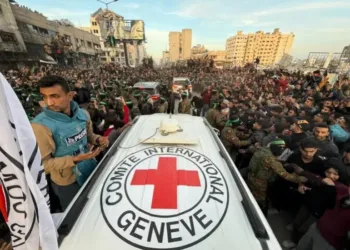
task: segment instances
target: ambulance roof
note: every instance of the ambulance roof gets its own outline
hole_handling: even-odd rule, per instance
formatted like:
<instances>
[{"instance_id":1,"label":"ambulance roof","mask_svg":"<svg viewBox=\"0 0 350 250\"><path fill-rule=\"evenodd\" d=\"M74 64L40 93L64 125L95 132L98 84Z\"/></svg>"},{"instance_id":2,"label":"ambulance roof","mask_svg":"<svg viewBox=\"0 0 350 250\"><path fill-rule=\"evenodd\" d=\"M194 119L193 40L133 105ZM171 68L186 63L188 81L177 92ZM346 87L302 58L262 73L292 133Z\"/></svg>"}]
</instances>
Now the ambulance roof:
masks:
<instances>
[{"instance_id":1,"label":"ambulance roof","mask_svg":"<svg viewBox=\"0 0 350 250\"><path fill-rule=\"evenodd\" d=\"M60 250L113 249L125 250L138 249L188 249L213 250L240 249L245 250L254 249L281 249L273 233L255 201L221 143L205 119L188 115L175 115L170 118L165 114L156 114L148 116L140 116L134 125L124 132L113 146L67 210L58 230L60 237Z\"/></svg>"}]
</instances>

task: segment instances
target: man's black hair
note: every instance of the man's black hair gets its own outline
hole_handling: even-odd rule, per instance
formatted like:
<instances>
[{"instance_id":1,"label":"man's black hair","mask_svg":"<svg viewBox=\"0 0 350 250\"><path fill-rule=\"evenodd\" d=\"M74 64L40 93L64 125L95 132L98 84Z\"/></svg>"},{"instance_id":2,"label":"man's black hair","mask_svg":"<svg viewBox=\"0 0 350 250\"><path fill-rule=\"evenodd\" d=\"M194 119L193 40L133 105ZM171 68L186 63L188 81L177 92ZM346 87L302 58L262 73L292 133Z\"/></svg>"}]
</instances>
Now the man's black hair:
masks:
<instances>
[{"instance_id":1,"label":"man's black hair","mask_svg":"<svg viewBox=\"0 0 350 250\"><path fill-rule=\"evenodd\" d=\"M271 111L279 113L283 112L283 108L280 106L273 106L271 109Z\"/></svg>"},{"instance_id":2,"label":"man's black hair","mask_svg":"<svg viewBox=\"0 0 350 250\"><path fill-rule=\"evenodd\" d=\"M66 93L70 92L70 88L68 82L64 78L60 76L53 75L51 76L45 76L39 80L38 84L39 88L48 88L57 85L61 86L64 92Z\"/></svg>"},{"instance_id":3,"label":"man's black hair","mask_svg":"<svg viewBox=\"0 0 350 250\"><path fill-rule=\"evenodd\" d=\"M327 108L331 111L329 112L332 113L334 112L334 108L332 107L325 107Z\"/></svg>"},{"instance_id":4,"label":"man's black hair","mask_svg":"<svg viewBox=\"0 0 350 250\"><path fill-rule=\"evenodd\" d=\"M315 127L316 128L325 128L329 129L329 126L325 123L318 123L320 124L316 124Z\"/></svg>"},{"instance_id":5,"label":"man's black hair","mask_svg":"<svg viewBox=\"0 0 350 250\"><path fill-rule=\"evenodd\" d=\"M311 148L318 148L318 142L316 140L310 139L305 139L301 142L300 146L302 149Z\"/></svg>"},{"instance_id":6,"label":"man's black hair","mask_svg":"<svg viewBox=\"0 0 350 250\"><path fill-rule=\"evenodd\" d=\"M274 125L275 131L277 134L281 134L283 131L283 130L287 128L286 124L281 122L276 122Z\"/></svg>"},{"instance_id":7,"label":"man's black hair","mask_svg":"<svg viewBox=\"0 0 350 250\"><path fill-rule=\"evenodd\" d=\"M330 118L329 114L325 113L320 113L322 117L324 123L327 123L327 126L330 122Z\"/></svg>"}]
</instances>

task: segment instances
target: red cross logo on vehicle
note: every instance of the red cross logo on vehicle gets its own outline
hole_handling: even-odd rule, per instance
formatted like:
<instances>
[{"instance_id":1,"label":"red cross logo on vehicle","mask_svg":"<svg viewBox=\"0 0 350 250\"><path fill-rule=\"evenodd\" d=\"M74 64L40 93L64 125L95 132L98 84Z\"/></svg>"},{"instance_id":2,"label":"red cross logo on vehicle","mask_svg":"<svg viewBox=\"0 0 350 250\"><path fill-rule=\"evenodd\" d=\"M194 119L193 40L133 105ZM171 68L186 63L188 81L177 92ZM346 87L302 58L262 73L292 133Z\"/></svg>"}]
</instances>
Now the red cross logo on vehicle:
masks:
<instances>
[{"instance_id":1,"label":"red cross logo on vehicle","mask_svg":"<svg viewBox=\"0 0 350 250\"><path fill-rule=\"evenodd\" d=\"M177 170L177 159L174 157L160 157L158 163L157 169L141 170L136 170L130 185L153 185L154 187L152 202L152 209L177 209L178 190L177 189L178 186L186 186L201 187L198 171Z\"/></svg>"}]
</instances>

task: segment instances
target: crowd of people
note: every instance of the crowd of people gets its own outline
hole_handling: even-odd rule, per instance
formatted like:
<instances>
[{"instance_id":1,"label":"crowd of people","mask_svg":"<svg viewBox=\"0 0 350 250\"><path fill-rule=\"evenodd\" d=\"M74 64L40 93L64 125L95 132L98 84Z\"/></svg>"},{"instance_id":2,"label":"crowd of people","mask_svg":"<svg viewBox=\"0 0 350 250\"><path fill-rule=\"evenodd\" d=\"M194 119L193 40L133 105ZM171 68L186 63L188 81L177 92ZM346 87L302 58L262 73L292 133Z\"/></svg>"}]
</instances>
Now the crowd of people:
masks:
<instances>
[{"instance_id":1,"label":"crowd of people","mask_svg":"<svg viewBox=\"0 0 350 250\"><path fill-rule=\"evenodd\" d=\"M77 178L78 167L72 169L76 162L90 163L92 169L96 164L92 159L99 159L104 150L108 149L126 127L131 125L134 118L139 115L149 115L155 113L182 113L205 117L212 126L218 130L223 144L237 166L261 209L267 217L272 208L289 213L293 219L287 228L292 232L293 240L283 242L284 248L303 250L349 249L350 215L350 126L350 81L341 75L336 83L331 86L326 72L315 71L306 75L300 72L289 72L281 70L257 70L254 64L228 69L216 69L205 63L192 63L188 66L177 66L159 69L147 68L127 68L109 64L96 69L84 70L46 66L27 68L6 72L6 76L21 100L30 120L34 122L33 128L38 140L46 172L51 175L53 212L65 209L74 195L87 177ZM52 95L60 95L49 91L39 92L39 88L51 88L59 82L68 101L71 96L77 106L88 112L68 115L80 115L82 120L92 121L88 126L88 144L95 144L101 146L99 150L90 152L77 147L78 154L70 161L53 162L52 157L55 153L51 133L41 127L46 122L40 114L47 105ZM148 92L133 89L133 85L141 81L161 82L159 99L154 99ZM170 87L174 77L189 77L192 87L192 93L187 89L179 94L173 93ZM60 169L58 164L63 164L70 168ZM62 189L78 181L76 186ZM65 112L57 105L57 112ZM64 155L63 151L56 155L57 157ZM51 125L53 130L57 129L57 125ZM43 144L48 144L43 151Z\"/></svg>"}]
</instances>

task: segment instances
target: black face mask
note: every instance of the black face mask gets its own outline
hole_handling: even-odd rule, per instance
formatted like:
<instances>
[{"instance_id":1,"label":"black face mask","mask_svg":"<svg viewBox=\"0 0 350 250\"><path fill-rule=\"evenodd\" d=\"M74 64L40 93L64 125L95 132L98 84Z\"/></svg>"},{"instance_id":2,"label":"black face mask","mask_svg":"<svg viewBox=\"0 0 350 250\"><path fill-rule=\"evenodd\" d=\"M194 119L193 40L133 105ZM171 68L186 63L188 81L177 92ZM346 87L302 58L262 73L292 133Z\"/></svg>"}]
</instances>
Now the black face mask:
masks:
<instances>
[{"instance_id":1,"label":"black face mask","mask_svg":"<svg viewBox=\"0 0 350 250\"><path fill-rule=\"evenodd\" d=\"M285 149L286 148L283 148L279 145L270 145L270 149L273 154L273 155L277 157L281 155Z\"/></svg>"}]
</instances>

